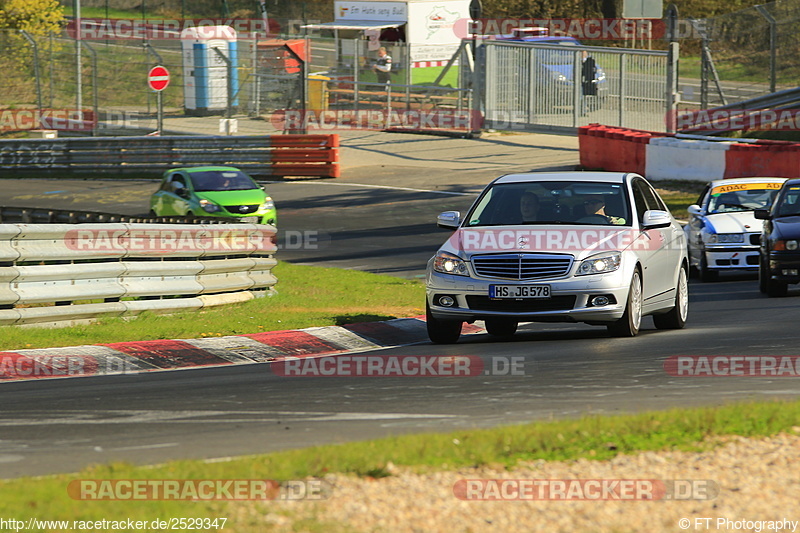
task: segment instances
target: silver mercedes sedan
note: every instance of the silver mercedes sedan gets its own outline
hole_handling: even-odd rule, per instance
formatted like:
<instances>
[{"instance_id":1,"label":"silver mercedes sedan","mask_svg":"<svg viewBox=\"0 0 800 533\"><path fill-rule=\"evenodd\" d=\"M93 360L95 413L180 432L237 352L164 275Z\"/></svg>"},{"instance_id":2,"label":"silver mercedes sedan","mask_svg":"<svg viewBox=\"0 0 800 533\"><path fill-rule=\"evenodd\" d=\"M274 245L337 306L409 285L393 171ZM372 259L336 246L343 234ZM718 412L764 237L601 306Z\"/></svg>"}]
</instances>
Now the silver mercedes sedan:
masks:
<instances>
[{"instance_id":1,"label":"silver mercedes sedan","mask_svg":"<svg viewBox=\"0 0 800 533\"><path fill-rule=\"evenodd\" d=\"M438 226L455 231L428 262L426 311L428 336L435 343L456 343L464 322L484 321L489 335L513 336L520 322L577 322L606 326L613 336L637 336L644 315L653 315L655 326L660 329L684 328L688 311L688 260L685 234L653 187L640 175L633 173L596 172L517 173L500 177L487 186L464 217L456 210L439 214Z\"/></svg>"}]
</instances>

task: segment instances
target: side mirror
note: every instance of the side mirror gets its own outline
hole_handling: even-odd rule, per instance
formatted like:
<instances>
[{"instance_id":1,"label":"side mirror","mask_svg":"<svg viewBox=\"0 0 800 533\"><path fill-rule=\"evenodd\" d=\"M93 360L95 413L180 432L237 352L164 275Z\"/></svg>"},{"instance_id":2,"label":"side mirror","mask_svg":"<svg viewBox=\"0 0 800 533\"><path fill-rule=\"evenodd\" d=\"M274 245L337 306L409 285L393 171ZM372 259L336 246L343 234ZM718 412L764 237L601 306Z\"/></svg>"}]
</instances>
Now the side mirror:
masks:
<instances>
[{"instance_id":1,"label":"side mirror","mask_svg":"<svg viewBox=\"0 0 800 533\"><path fill-rule=\"evenodd\" d=\"M445 229L457 229L460 224L460 211L447 211L439 214L437 218L437 227Z\"/></svg>"},{"instance_id":2,"label":"side mirror","mask_svg":"<svg viewBox=\"0 0 800 533\"><path fill-rule=\"evenodd\" d=\"M701 216L703 213L702 209L699 205L695 204L688 206L687 210L689 214L697 216Z\"/></svg>"},{"instance_id":3,"label":"side mirror","mask_svg":"<svg viewBox=\"0 0 800 533\"><path fill-rule=\"evenodd\" d=\"M670 214L668 212L660 210L649 210L644 213L642 224L642 229L646 230L662 228L670 226L672 221Z\"/></svg>"},{"instance_id":4,"label":"side mirror","mask_svg":"<svg viewBox=\"0 0 800 533\"><path fill-rule=\"evenodd\" d=\"M174 193L179 196L183 198L187 198L189 195L188 191L186 188L177 186L179 187L174 187Z\"/></svg>"},{"instance_id":5,"label":"side mirror","mask_svg":"<svg viewBox=\"0 0 800 533\"><path fill-rule=\"evenodd\" d=\"M761 220L770 220L771 218L770 213L769 215L769 210L765 209L758 209L754 210L754 218Z\"/></svg>"}]
</instances>

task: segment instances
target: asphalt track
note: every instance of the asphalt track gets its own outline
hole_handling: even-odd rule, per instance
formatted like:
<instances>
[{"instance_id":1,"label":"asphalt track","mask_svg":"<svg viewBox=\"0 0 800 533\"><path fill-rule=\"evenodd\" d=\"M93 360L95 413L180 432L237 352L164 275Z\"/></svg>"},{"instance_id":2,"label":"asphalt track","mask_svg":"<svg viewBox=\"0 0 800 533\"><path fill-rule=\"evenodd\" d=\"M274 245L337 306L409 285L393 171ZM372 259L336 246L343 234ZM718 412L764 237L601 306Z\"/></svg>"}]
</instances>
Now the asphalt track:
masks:
<instances>
[{"instance_id":1,"label":"asphalt track","mask_svg":"<svg viewBox=\"0 0 800 533\"><path fill-rule=\"evenodd\" d=\"M695 378L673 377L664 370L664 360L673 355L797 355L800 312L797 290L789 298L771 299L760 296L753 276L725 276L715 284L690 283L690 319L685 331L656 331L648 318L639 337L632 339L609 338L604 328L562 324L527 325L511 340L500 341L487 335L475 335L454 346L435 346L427 343L378 351L372 353L410 355L466 355L481 358L490 368L495 358L519 358L523 374L412 378L290 378L273 375L268 364L3 384L0 388L0 478L75 471L91 463L120 460L151 464L179 458L215 458L406 433L480 427L594 413L614 413L682 406L723 404L734 400L796 397L800 391L797 379L732 377ZM437 152L446 154L444 142L425 139L427 156L405 154L406 167L393 167L385 174L364 154L362 166L352 165L339 181L273 183L268 187L278 203L281 230L326 234L319 246L280 251L284 260L385 272L405 277L421 276L424 263L448 234L435 228L435 216L440 210L466 208L482 183L506 171L571 167L578 157L567 148L525 150L548 152L539 162L523 161L511 166L486 155L469 164L469 148L453 148L460 155L447 169L425 161ZM133 214L146 212L146 199L156 186L152 182L30 181L0 183L7 204L52 207L68 204ZM363 152L397 152L381 140L361 140ZM492 150L526 151L515 145L491 145Z\"/></svg>"}]
</instances>

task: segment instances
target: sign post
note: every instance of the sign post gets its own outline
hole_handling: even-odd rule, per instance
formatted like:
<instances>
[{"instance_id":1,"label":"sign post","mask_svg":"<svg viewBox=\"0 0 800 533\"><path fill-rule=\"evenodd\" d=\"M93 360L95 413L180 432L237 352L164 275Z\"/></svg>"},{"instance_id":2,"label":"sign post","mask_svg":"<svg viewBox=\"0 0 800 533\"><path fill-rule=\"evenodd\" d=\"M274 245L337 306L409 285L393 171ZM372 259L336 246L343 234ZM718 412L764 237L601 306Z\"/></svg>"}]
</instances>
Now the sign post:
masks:
<instances>
[{"instance_id":1,"label":"sign post","mask_svg":"<svg viewBox=\"0 0 800 533\"><path fill-rule=\"evenodd\" d=\"M160 136L163 128L163 114L162 91L169 85L170 79L169 71L164 66L155 66L149 70L147 81L150 88L157 92L157 134Z\"/></svg>"}]
</instances>

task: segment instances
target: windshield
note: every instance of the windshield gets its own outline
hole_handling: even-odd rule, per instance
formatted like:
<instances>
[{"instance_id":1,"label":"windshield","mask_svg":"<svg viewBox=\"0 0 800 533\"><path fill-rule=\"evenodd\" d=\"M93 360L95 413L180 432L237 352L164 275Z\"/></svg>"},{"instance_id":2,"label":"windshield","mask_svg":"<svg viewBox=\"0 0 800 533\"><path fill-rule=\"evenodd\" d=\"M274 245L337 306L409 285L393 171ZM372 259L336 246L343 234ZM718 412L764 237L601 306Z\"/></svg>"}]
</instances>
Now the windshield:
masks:
<instances>
[{"instance_id":1,"label":"windshield","mask_svg":"<svg viewBox=\"0 0 800 533\"><path fill-rule=\"evenodd\" d=\"M194 172L189 174L195 192L220 191L259 189L258 185L247 175L240 171L204 171L200 172Z\"/></svg>"},{"instance_id":2,"label":"windshield","mask_svg":"<svg viewBox=\"0 0 800 533\"><path fill-rule=\"evenodd\" d=\"M769 207L780 189L782 183L754 183L750 184L726 185L714 187L711 192L708 208L708 213L712 214L719 213L750 211Z\"/></svg>"},{"instance_id":3,"label":"windshield","mask_svg":"<svg viewBox=\"0 0 800 533\"><path fill-rule=\"evenodd\" d=\"M467 216L465 226L472 227L510 225L573 224L586 225L631 225L630 208L624 185L616 183L545 181L533 182L496 184L487 189Z\"/></svg>"},{"instance_id":4,"label":"windshield","mask_svg":"<svg viewBox=\"0 0 800 533\"><path fill-rule=\"evenodd\" d=\"M800 215L800 186L791 186L786 188L786 189L777 203L774 216L777 217Z\"/></svg>"}]
</instances>

